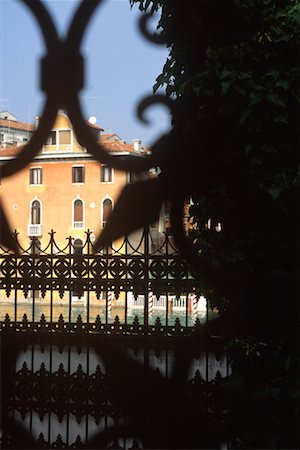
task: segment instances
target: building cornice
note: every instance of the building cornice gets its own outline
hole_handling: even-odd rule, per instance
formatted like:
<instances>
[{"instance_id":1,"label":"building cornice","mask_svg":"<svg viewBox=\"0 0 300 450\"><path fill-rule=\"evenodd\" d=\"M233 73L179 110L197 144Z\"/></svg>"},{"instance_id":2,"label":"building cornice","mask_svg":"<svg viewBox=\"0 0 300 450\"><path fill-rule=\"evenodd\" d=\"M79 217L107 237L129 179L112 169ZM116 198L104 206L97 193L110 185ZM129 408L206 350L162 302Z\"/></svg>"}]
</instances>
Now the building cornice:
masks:
<instances>
[{"instance_id":1,"label":"building cornice","mask_svg":"<svg viewBox=\"0 0 300 450\"><path fill-rule=\"evenodd\" d=\"M32 162L39 161L39 162L68 161L73 161L84 160L84 159L97 162L93 155L86 153L67 153L63 152L59 153L58 152L54 153L45 153L37 155ZM123 156L132 155L132 152L107 152L113 156ZM0 156L0 163L11 160L16 159L16 156Z\"/></svg>"}]
</instances>

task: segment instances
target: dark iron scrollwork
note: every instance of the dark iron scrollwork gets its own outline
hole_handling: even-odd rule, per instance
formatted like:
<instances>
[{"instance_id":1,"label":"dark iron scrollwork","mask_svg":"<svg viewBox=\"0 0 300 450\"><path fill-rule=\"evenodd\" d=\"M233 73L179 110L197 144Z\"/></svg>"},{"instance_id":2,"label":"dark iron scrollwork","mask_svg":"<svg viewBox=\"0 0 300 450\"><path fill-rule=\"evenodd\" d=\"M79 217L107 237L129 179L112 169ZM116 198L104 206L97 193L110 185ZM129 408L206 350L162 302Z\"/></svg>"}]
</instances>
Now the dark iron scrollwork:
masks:
<instances>
[{"instance_id":1,"label":"dark iron scrollwork","mask_svg":"<svg viewBox=\"0 0 300 450\"><path fill-rule=\"evenodd\" d=\"M120 293L132 291L135 296L144 295L150 288L154 293L159 295L179 289L179 294L186 292L191 293L200 287L188 269L186 262L182 260L176 249L172 246L172 238L166 235L158 251L145 251L146 244L151 238L151 234L143 233L142 238L136 243L128 238L119 243L120 248L111 247L108 255L101 249L97 254L93 250L93 245L90 240L90 231L86 232L86 240L83 244L84 255L74 256L72 239L68 239L69 244L64 248L60 248L54 238L53 230L45 247L40 247L37 256L33 252L36 246L32 240L29 249L23 249L15 235L19 256L15 257L0 247L0 269L2 276L0 282L0 289L5 290L7 297L11 297L11 293L20 290L27 297L29 292L34 290L41 291L42 298L45 298L46 292L59 292L61 298L69 292L76 291L79 297L83 296L85 292L95 292L100 297L102 291L113 291L117 299Z\"/></svg>"},{"instance_id":2,"label":"dark iron scrollwork","mask_svg":"<svg viewBox=\"0 0 300 450\"><path fill-rule=\"evenodd\" d=\"M181 448L185 443L181 429L182 422L194 446L198 444L198 438L191 428L197 423L194 414L199 412L196 396L185 399L188 366L195 352L205 351L204 346L195 346L204 332L197 320L194 327L185 327L177 319L174 326L162 325L159 317L154 325L140 324L137 318L130 324L123 325L117 316L113 323L102 324L99 314L94 322L84 323L80 315L76 323L66 322L61 314L57 323L42 316L39 322L30 321L25 313L21 322L12 322L8 315L2 323L2 331L12 351L9 355L1 353L7 378L14 372L17 388L14 399L21 414L26 414L28 406L23 400L37 399L35 406L38 413L44 416L47 399L60 419L65 415L67 405L79 422L82 415L91 412L97 423L102 414L104 376L98 371L89 378L80 368L72 375L61 365L55 373L48 372L42 365L37 372L25 366L15 374L13 367L20 347L29 344L34 337L41 346L47 344L47 338L55 339L60 352L68 339L80 346L83 338L94 334L97 338L133 336L137 338L145 356L144 365L133 363L123 352L122 345L118 347L105 340L92 342L92 346L104 357L113 386L117 411L124 409L131 425L118 423L116 413L114 425L86 443L92 449L113 440L115 447L119 435L139 435L150 449L158 444L167 448L173 438ZM174 101L162 95L149 96L141 101L137 109L137 117L146 124L145 111L154 105L165 105L172 115L173 127L169 134L163 135L151 146L151 154L142 158L133 156L114 158L94 138L84 119L78 95L84 84L84 62L80 49L87 26L97 7L103 4L102 0L83 0L76 11L65 39L59 37L54 23L45 5L40 0L20 0L33 15L39 25L47 51L41 62L41 88L47 95L37 130L16 158L1 167L1 177L9 177L28 165L42 148L53 125L59 108L66 108L78 140L96 160L120 170L143 172L153 167L161 167L159 178L129 185L124 188L106 228L94 245L95 252L118 238L155 221L164 199L172 201L171 217L175 242L189 260L194 251L189 245L182 226L182 208L186 197L191 193L192 185L182 176L190 160L183 164L182 149L186 148L185 159L191 148L187 139L188 124L185 115ZM114 290L117 299L120 291L131 287L136 298L140 291L148 292L150 279L143 280L151 275L151 287L156 293L171 291L180 296L180 282L186 282L186 293L195 283L189 278L187 266L176 260L169 265L163 261L159 254L146 264L142 257L137 258L133 253L127 256L127 267L121 257L112 260L109 254L104 259L94 254L92 260L78 259L74 261L62 252L49 261L43 254L34 259L28 254L20 258L2 260L1 267L4 277L2 286L10 296L12 289L22 290L26 298L30 290L40 289L43 297L47 290L57 290L62 298L66 288L73 289L80 295L86 290L94 290L99 298L104 283L107 289ZM176 349L174 370L168 384L159 371L150 370L148 365L150 336L159 354L159 338L167 337L166 342ZM3 421L4 436L2 442L13 447L12 430L18 429L25 448L41 448L49 446L61 448L68 446L59 434L55 443L46 442L42 434L37 442L5 413ZM1 241L7 248L19 252L17 237L12 238L4 213L1 208ZM150 16L146 14L140 21L141 33L154 44L165 43L165 37L148 31L147 27ZM211 387L196 377L189 387L189 392L200 385L203 397L207 398ZM83 386L88 386L88 401L83 412L79 407ZM156 413L142 418L139 411L142 395L145 409ZM208 427L210 420L206 407L199 417ZM216 404L213 408L223 414L226 406ZM79 436L71 447L80 448L82 444ZM173 437L166 433L165 421L172 431ZM182 338L188 338L190 346L184 347ZM9 405L11 400L5 394L4 405ZM128 403L128 389L133 392ZM106 415L109 400L105 398ZM49 238L55 245L53 232ZM169 338L177 338L172 345ZM131 448L139 446L135 440ZM120 373L126 381L120 382ZM151 427L157 427L153 436ZM24 386L24 379L31 383ZM95 398L101 402L95 405ZM92 277L87 281L85 275ZM120 216L128 221L119 220ZM123 214L125 204L127 212Z\"/></svg>"},{"instance_id":3,"label":"dark iron scrollwork","mask_svg":"<svg viewBox=\"0 0 300 450\"><path fill-rule=\"evenodd\" d=\"M53 21L46 7L41 1L20 0L27 6L39 25L47 50L47 55L41 59L41 88L47 96L38 127L31 139L15 159L2 166L1 172L3 178L10 176L28 165L38 153L45 142L54 122L58 110L61 106L67 110L77 136L79 140L97 160L121 170L145 171L152 166L148 158L143 159L131 157L130 161L116 159L109 155L100 143L95 140L83 118L78 95L84 84L84 65L83 58L80 53L80 48L86 28L95 10L102 2L101 0L83 0L75 13L65 40L59 38ZM60 67L60 71L55 70L58 63Z\"/></svg>"},{"instance_id":4,"label":"dark iron scrollwork","mask_svg":"<svg viewBox=\"0 0 300 450\"><path fill-rule=\"evenodd\" d=\"M41 89L46 93L46 99L38 126L31 139L14 160L8 162L1 167L1 176L5 178L14 174L29 164L41 149L47 138L55 119L58 110L61 106L67 110L79 142L88 149L97 161L107 164L117 169L138 172L146 171L152 167L159 167L163 170L158 180L152 180L142 186L126 186L118 202L106 229L96 243L95 248L106 245L113 240L155 220L158 216L160 208L164 199L169 198L173 202L175 209L182 210L182 206L185 199L190 193L188 188L182 197L177 196L176 185L180 185L181 193L184 187L174 165L169 162L173 160L178 162L182 159L180 153L184 145L184 135L183 131L184 117L175 102L163 95L154 95L144 98L137 107L137 115L140 120L147 124L144 114L147 109L154 105L163 105L168 107L173 117L173 128L170 133L163 136L151 147L151 154L141 158L134 155L119 158L115 158L108 153L100 143L96 142L84 119L78 95L84 84L84 62L80 52L81 43L90 20L97 7L102 4L102 0L83 0L76 11L65 39L59 38L54 22L46 7L41 1L21 0L23 4L27 6L39 25L46 46L47 54L41 59ZM141 188L148 192L149 201L147 214L141 209L139 213L139 218L133 215L126 227L118 219L119 209L122 213L123 204L130 202ZM147 24L152 14L145 14L140 21L140 31L150 41L157 44L165 43L165 36L148 32ZM1 210L2 220L1 238L4 244L16 252L17 248L11 237L3 210ZM178 245L183 251L186 246L186 239L182 229L174 226L174 235ZM61 67L59 73L55 70L57 66Z\"/></svg>"}]
</instances>

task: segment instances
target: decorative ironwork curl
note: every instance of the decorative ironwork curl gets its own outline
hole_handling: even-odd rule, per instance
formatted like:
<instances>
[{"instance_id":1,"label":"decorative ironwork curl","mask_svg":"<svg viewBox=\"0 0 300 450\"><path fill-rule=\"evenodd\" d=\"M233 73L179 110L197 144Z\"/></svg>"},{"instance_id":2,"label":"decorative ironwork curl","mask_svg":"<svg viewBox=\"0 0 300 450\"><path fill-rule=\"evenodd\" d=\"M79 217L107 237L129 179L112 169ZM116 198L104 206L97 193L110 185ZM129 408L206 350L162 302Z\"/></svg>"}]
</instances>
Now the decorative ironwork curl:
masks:
<instances>
[{"instance_id":1,"label":"decorative ironwork curl","mask_svg":"<svg viewBox=\"0 0 300 450\"><path fill-rule=\"evenodd\" d=\"M149 31L147 27L148 23L152 17L152 13L145 13L140 19L139 23L139 27L140 31L144 37L154 44L163 45L167 44L166 36L165 35L156 33L156 32L152 33Z\"/></svg>"},{"instance_id":2,"label":"decorative ironwork curl","mask_svg":"<svg viewBox=\"0 0 300 450\"><path fill-rule=\"evenodd\" d=\"M75 291L80 298L84 291L95 292L98 298L103 287L107 291L114 291L117 298L121 291L133 291L135 298L140 293L147 297L150 288L156 293L172 292L179 296L181 292L194 292L198 288L188 272L187 267L173 254L162 260L163 245L167 245L170 253L174 252L173 243L166 237L161 247L152 254L143 255L142 248L131 245L126 237L125 244L127 255L121 255L121 246L112 262L112 255L98 253L99 241L92 245L88 231L84 248L88 255L84 261L73 254L74 246L70 237L64 249L60 249L55 242L52 231L47 249L53 251L48 259L44 248L32 252L32 248L24 249L25 255L15 259L15 268L6 262L7 251L3 257L2 268L5 276L0 283L8 296L22 289L25 298L33 291L32 321L24 314L22 322L11 321L8 315L0 325L4 336L21 336L24 341L41 344L57 337L60 347L64 346L66 335L81 341L83 337L96 335L105 338L109 335L125 337L134 336L141 340L151 337L155 339L175 337L179 339L179 351L168 396L172 401L172 421L179 425L179 419L176 410L176 396L178 392L175 381L186 381L191 349L184 350L180 339L203 336L205 328L196 320L194 326L181 325L179 318L174 325L168 324L168 314L166 310L166 326L157 318L155 325L148 325L148 305L145 301L144 324L140 324L137 318L130 324L122 324L117 316L113 323L108 323L106 301L106 323L102 324L99 314L94 323L79 316L76 323L72 322L70 309L67 323L61 314L57 323L53 322L52 309L53 303L50 304L50 322L43 317L36 323L34 309L34 291L40 289L43 297L46 291L58 291L61 299L66 291ZM87 26L95 10L104 1L98 0L83 0L74 15L66 39L59 38L53 21L47 9L40 0L20 0L34 16L41 30L47 51L41 62L41 88L47 94L39 124L29 143L25 145L15 160L9 162L1 167L1 177L9 177L28 165L40 151L47 138L60 107L66 108L79 141L97 161L107 164L117 169L141 172L157 166L162 170L161 178L138 185L127 186L129 194L142 186L150 191L149 197L156 197L151 214L146 217L146 222L151 223L156 216L164 199L169 198L173 203L171 215L175 239L182 250L188 245L182 230L181 218L184 196L190 192L190 183L184 187L184 195L181 196L182 184L178 176L182 160L180 156L185 140L181 125L185 123L182 113L173 101L161 95L151 96L142 100L137 108L137 116L146 124L145 111L153 105L168 106L174 122L173 131L159 138L153 145L151 154L142 158L133 155L121 158L112 157L100 143L96 142L83 116L79 96L84 83L84 64L80 48ZM105 344L107 362L111 365L112 373L120 375L120 361L128 362L120 350L115 353L115 348ZM147 28L150 15L145 15L139 24L143 35L152 42L161 44L165 38L149 32ZM161 446L165 441L164 421L168 416L169 405L167 401L159 412L158 434L162 439ZM1 225L5 223L3 243L18 252L18 238L11 240L4 216ZM118 432L129 430L115 425L101 436L97 435L97 445L109 437L115 437ZM147 376L150 382L162 377L135 365L132 375ZM66 398L63 390L58 387L53 395L53 399ZM115 239L108 234L103 234L102 240L104 247ZM136 419L138 409L131 406L131 418ZM77 403L81 399L73 389L72 397ZM141 239L145 241L145 246L150 246L146 232ZM28 396L25 388L20 385L20 395ZM36 395L44 396L42 388L36 390ZM53 375L63 377L63 368ZM55 446L64 446L61 436ZM165 384L163 379L163 388L157 384L164 395ZM150 402L153 407L156 400L154 395ZM58 63L61 69L58 76L56 69ZM13 428L4 423L6 431ZM174 431L179 434L179 426L175 426ZM148 443L151 448L151 436L148 436ZM173 163L169 165L171 150ZM114 354L121 357L110 360ZM146 344L145 353L150 350ZM38 378L44 370L39 370ZM123 233L119 227L116 232ZM106 230L110 230L110 221ZM90 253L93 248L96 255ZM129 431L136 430L135 425ZM76 407L73 412L78 415ZM13 354L10 363L12 368ZM116 390L121 388L116 384ZM59 413L64 414L64 408ZM189 405L183 401L182 405Z\"/></svg>"},{"instance_id":3,"label":"decorative ironwork curl","mask_svg":"<svg viewBox=\"0 0 300 450\"><path fill-rule=\"evenodd\" d=\"M65 40L59 39L52 19L46 7L39 1L21 0L29 9L39 24L47 49L48 55L41 60L41 88L48 96L41 117L39 125L28 144L26 144L16 159L5 164L1 170L3 178L10 176L28 165L41 149L53 125L59 107L66 108L78 139L97 160L121 170L128 170L140 172L153 167L153 161L151 157L140 158L132 155L122 158L115 158L109 154L100 143L96 142L83 117L77 93L83 88L83 60L80 54L80 46L87 26L95 10L102 2L101 0L83 0L75 13ZM170 104L169 100L160 95L158 99L152 100L153 103ZM141 28L147 37L151 38L150 34L145 32L144 25L148 19L148 15L141 20ZM58 74L54 69L59 61L64 61L64 64L60 64L61 69Z\"/></svg>"},{"instance_id":4,"label":"decorative ironwork curl","mask_svg":"<svg viewBox=\"0 0 300 450\"><path fill-rule=\"evenodd\" d=\"M37 154L46 140L53 124L59 107L66 108L78 139L97 160L121 170L128 170L136 172L144 171L156 166L162 167L164 179L168 181L172 176L165 164L168 154L165 150L172 147L174 140L173 132L163 136L153 145L151 154L142 158L132 155L119 158L115 158L108 153L99 142L95 141L91 132L83 117L78 95L83 86L84 80L84 72L83 59L80 53L80 47L88 24L96 8L102 4L102 0L83 0L74 15L65 40L58 37L57 31L48 10L40 1L21 0L28 8L38 23L47 49L47 55L41 60L41 87L47 97L37 130L34 133L29 143L26 144L15 160L10 161L2 166L1 171L2 177L8 177L25 167ZM173 117L174 123L178 123L182 118L174 102L165 96L161 95L145 97L137 107L137 116L143 123L148 123L144 115L145 110L153 105L163 105L169 108ZM145 14L140 21L140 28L143 35L152 42L163 44L165 37L150 33L147 29L147 24L152 14ZM163 182L158 185L164 197L169 197L168 187L168 182ZM59 61L64 61L64 64L58 64L61 68L58 75L54 69ZM12 241L7 238L6 244L15 250ZM182 238L175 233L175 237L181 246ZM7 228L3 234L7 237L8 233Z\"/></svg>"}]
</instances>

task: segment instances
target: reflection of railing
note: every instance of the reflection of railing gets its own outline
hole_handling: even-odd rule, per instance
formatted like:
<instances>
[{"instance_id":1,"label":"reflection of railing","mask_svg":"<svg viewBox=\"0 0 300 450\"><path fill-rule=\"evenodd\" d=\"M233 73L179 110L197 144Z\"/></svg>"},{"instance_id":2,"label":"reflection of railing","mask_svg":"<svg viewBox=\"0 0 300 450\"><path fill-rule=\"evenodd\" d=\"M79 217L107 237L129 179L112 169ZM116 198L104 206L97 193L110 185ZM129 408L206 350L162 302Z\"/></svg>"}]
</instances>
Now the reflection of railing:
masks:
<instances>
[{"instance_id":1,"label":"reflection of railing","mask_svg":"<svg viewBox=\"0 0 300 450\"><path fill-rule=\"evenodd\" d=\"M224 393L224 379L230 372L229 363L218 339L201 344L201 329L198 325L193 329L186 329L178 324L174 327L163 327L158 323L147 332L144 327L135 322L132 326L123 326L117 322L105 326L99 321L88 330L80 320L75 324L66 324L62 319L56 324L50 324L43 320L33 326L24 319L22 324L16 325L7 321L2 324L3 343L8 346L12 352L21 345L23 350L16 360L15 368L5 380L7 389L5 404L9 413L22 422L35 438L30 445L22 440L22 448L125 448L143 448L144 440L148 436L159 440L165 424L174 410L182 419L170 423L168 433L176 432L174 427L188 423L189 427L196 426L205 428L219 419L224 426L227 422L229 404ZM124 420L132 421L132 415L141 414L139 421L143 420L144 411L152 410L155 405L163 405L169 412L158 410L157 414L165 419L163 423L154 421L153 428L146 432L137 427L130 430L119 428ZM189 370L181 384L177 383L178 393L186 392L188 409L178 411L178 394L166 397L168 382L172 385L176 371L176 361L184 361L188 355L190 363ZM101 441L101 433L108 433L112 425L117 431L112 439L108 434L108 445L94 446L93 437L96 433L96 442ZM0 448L15 448L16 436L9 441L5 435ZM128 354L128 362L124 365L124 354Z\"/></svg>"}]
</instances>

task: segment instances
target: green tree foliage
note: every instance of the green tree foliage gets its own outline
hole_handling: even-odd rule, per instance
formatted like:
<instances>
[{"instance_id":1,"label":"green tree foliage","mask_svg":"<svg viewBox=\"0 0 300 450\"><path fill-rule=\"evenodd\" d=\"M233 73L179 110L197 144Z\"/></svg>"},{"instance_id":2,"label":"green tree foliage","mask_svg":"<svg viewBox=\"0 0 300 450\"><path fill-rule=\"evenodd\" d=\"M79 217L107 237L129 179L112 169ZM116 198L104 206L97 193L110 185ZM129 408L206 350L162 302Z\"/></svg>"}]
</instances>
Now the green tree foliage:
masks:
<instances>
[{"instance_id":1,"label":"green tree foliage","mask_svg":"<svg viewBox=\"0 0 300 450\"><path fill-rule=\"evenodd\" d=\"M234 0L230 1L130 0L131 5L137 4L142 11L160 12L158 31L164 35L170 52L161 74L157 78L154 88L165 87L167 95L175 99L185 112L185 122L181 127L193 156L190 171L194 204L191 211L195 227L191 234L194 244L218 266L233 274L232 281L240 280L240 302L220 295L218 286L211 286L203 276L204 291L212 306L219 308L224 333L233 356L233 373L229 382L235 400L232 416L236 444L244 448L297 448L296 414L299 394L294 386L297 368L296 320L298 308L297 301L297 272L299 253L299 233L297 229L297 194L300 182L298 150L297 116L300 96L299 83L300 2L296 0ZM214 227L218 222L222 223L222 232L216 233ZM212 225L211 229L206 228L209 218Z\"/></svg>"}]
</instances>

